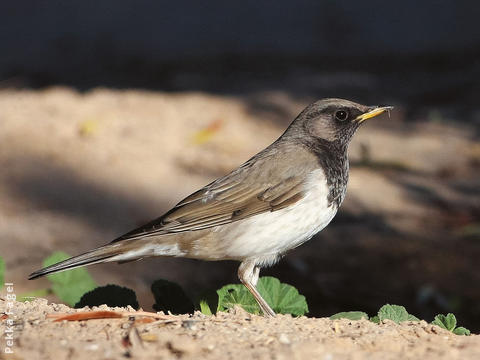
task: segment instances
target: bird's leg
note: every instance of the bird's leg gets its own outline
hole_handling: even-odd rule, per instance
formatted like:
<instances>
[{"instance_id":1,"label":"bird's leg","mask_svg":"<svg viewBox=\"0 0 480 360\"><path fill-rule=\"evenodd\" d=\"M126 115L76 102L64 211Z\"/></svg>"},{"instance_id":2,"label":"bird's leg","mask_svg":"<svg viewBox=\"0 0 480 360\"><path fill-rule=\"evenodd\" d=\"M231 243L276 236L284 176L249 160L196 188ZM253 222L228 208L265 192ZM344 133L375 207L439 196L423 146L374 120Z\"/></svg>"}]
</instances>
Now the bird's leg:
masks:
<instances>
[{"instance_id":1,"label":"bird's leg","mask_svg":"<svg viewBox=\"0 0 480 360\"><path fill-rule=\"evenodd\" d=\"M254 297L263 312L264 316L269 317L274 317L275 313L268 304L262 297L256 288L256 285L258 281L260 269L259 267L255 266L255 263L250 261L246 261L241 263L238 272L238 276L240 280L251 293Z\"/></svg>"},{"instance_id":2,"label":"bird's leg","mask_svg":"<svg viewBox=\"0 0 480 360\"><path fill-rule=\"evenodd\" d=\"M259 266L255 266L253 270L252 283L255 288L256 288L259 278L260 271L260 267Z\"/></svg>"}]
</instances>

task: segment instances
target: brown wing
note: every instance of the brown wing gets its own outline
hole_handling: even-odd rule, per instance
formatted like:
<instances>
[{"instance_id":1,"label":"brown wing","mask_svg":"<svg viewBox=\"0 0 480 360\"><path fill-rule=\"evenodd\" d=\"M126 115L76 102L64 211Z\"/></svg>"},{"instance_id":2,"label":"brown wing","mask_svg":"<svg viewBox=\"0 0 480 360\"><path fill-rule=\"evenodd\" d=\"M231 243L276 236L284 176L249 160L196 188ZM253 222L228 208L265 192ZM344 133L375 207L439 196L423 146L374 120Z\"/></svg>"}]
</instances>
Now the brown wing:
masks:
<instances>
[{"instance_id":1,"label":"brown wing","mask_svg":"<svg viewBox=\"0 0 480 360\"><path fill-rule=\"evenodd\" d=\"M240 220L267 211L274 211L285 207L299 200L302 196L301 180L297 177L290 177L277 184L269 187L264 184L256 184L252 187L242 183L234 184L226 190L208 189L200 189L200 194L195 193L195 201L188 198L183 201L162 218L162 231L173 232L199 230Z\"/></svg>"},{"instance_id":2,"label":"brown wing","mask_svg":"<svg viewBox=\"0 0 480 360\"><path fill-rule=\"evenodd\" d=\"M273 165L269 155L261 153L244 164L239 168L224 177L220 178L184 199L163 216L147 224L124 235L114 241L147 237L165 234L199 230L229 223L243 219L262 213L282 209L300 200L303 196L303 182L309 169L304 167L294 169L290 164L294 159L287 154Z\"/></svg>"}]
</instances>

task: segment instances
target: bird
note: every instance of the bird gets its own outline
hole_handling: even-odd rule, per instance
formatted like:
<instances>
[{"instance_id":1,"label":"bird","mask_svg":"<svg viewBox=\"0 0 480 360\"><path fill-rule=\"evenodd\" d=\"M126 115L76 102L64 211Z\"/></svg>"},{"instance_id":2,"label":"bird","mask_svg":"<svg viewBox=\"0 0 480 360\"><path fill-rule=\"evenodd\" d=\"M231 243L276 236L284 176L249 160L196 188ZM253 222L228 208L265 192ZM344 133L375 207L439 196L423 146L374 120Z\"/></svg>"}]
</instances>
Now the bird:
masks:
<instances>
[{"instance_id":1,"label":"bird","mask_svg":"<svg viewBox=\"0 0 480 360\"><path fill-rule=\"evenodd\" d=\"M251 293L266 317L274 317L275 313L256 288L261 268L275 264L289 251L306 242L330 223L345 198L349 173L348 146L354 134L364 121L386 112L390 114L391 106L366 106L345 99L327 98L312 102L295 118L281 136L269 146L226 175L215 180L182 200L164 215L117 238L105 245L31 273L28 279L33 279L49 274L88 265L109 262L123 263L153 256L168 257L182 257L212 261L223 260L239 261L238 278Z\"/></svg>"}]
</instances>

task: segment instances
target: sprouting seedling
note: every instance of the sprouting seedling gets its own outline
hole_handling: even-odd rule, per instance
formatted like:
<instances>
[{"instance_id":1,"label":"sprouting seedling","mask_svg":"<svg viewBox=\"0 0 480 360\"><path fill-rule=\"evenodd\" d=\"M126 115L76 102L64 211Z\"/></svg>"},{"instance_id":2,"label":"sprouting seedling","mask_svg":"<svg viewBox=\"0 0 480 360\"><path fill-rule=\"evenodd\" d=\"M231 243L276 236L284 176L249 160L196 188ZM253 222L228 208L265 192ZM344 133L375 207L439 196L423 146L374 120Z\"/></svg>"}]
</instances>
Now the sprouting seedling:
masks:
<instances>
[{"instance_id":1,"label":"sprouting seedling","mask_svg":"<svg viewBox=\"0 0 480 360\"><path fill-rule=\"evenodd\" d=\"M390 320L395 322L400 323L404 321L419 321L419 319L413 315L408 313L405 307L397 305L386 304L380 308L376 316L370 317L365 312L359 311L354 311L342 312L335 314L330 317L332 320L345 318L343 319L355 320L366 319L378 324L379 323L384 320Z\"/></svg>"},{"instance_id":2,"label":"sprouting seedling","mask_svg":"<svg viewBox=\"0 0 480 360\"><path fill-rule=\"evenodd\" d=\"M451 313L446 314L448 315L439 314L436 316L432 323L457 335L467 335L467 336L471 334L470 330L467 329L463 327L457 327L457 321L455 315Z\"/></svg>"},{"instance_id":3,"label":"sprouting seedling","mask_svg":"<svg viewBox=\"0 0 480 360\"><path fill-rule=\"evenodd\" d=\"M413 315L408 313L405 307L398 305L394 305L386 304L380 308L377 315L380 322L387 319L399 323L405 321L419 321L419 319Z\"/></svg>"},{"instance_id":4,"label":"sprouting seedling","mask_svg":"<svg viewBox=\"0 0 480 360\"><path fill-rule=\"evenodd\" d=\"M390 320L399 323L406 321L421 321L416 317L408 313L404 306L386 304L380 308L377 315L369 318L365 312L355 311L342 312L335 314L330 317L331 320L340 319L357 320L366 319L378 324L384 320ZM457 323L455 315L450 313L446 315L438 314L432 323L457 335L470 335L471 331L463 327L456 327Z\"/></svg>"}]
</instances>

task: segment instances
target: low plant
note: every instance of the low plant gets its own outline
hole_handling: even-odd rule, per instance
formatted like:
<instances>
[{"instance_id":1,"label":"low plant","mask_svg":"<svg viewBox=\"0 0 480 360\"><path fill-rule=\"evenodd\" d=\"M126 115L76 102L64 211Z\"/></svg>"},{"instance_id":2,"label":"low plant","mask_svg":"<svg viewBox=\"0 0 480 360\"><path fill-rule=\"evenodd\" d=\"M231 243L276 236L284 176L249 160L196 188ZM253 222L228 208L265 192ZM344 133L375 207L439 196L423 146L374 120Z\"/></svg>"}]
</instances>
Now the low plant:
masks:
<instances>
[{"instance_id":1,"label":"low plant","mask_svg":"<svg viewBox=\"0 0 480 360\"><path fill-rule=\"evenodd\" d=\"M300 316L305 315L308 311L308 306L305 297L299 294L298 290L294 287L288 284L282 283L276 278L272 277L261 277L258 282L257 289L265 300L276 313L289 314L296 316ZM255 314L260 314L261 310L251 293L247 290L245 286L240 284L229 284L216 291L218 295L218 303L216 311L224 311L236 305L238 305L248 312ZM202 310L204 311L212 313L211 308Z\"/></svg>"},{"instance_id":2,"label":"low plant","mask_svg":"<svg viewBox=\"0 0 480 360\"><path fill-rule=\"evenodd\" d=\"M457 321L455 315L451 313L446 314L448 315L439 314L436 316L432 323L433 324L445 329L457 335L469 335L471 334L470 330L467 329L463 327L457 327Z\"/></svg>"},{"instance_id":3,"label":"low plant","mask_svg":"<svg viewBox=\"0 0 480 360\"><path fill-rule=\"evenodd\" d=\"M123 307L130 306L138 311L139 307L138 301L134 291L125 287L122 287L117 285L109 284L109 285L97 287L90 291L89 291L82 295L79 301L75 303L74 308L81 308L87 306L91 307L106 304L111 307Z\"/></svg>"},{"instance_id":4,"label":"low plant","mask_svg":"<svg viewBox=\"0 0 480 360\"><path fill-rule=\"evenodd\" d=\"M421 321L415 316L408 313L404 306L386 304L381 307L376 315L370 318L367 313L359 311L340 312L331 316L330 319L342 319L357 320L366 319L378 324L384 320L390 320L399 323L406 321ZM444 315L440 314L436 316L432 323L433 324L441 327L457 335L470 335L470 331L463 327L456 327L457 323L456 318L454 314L448 313L450 314Z\"/></svg>"},{"instance_id":5,"label":"low plant","mask_svg":"<svg viewBox=\"0 0 480 360\"><path fill-rule=\"evenodd\" d=\"M178 284L161 279L153 283L151 289L155 299L154 310L176 314L191 313L196 309L207 315L211 315L221 311L225 311L235 306L241 306L244 310L253 314L260 314L261 310L251 293L241 284L228 284L215 291L207 291L195 301L192 301ZM130 289L116 285L110 285L98 287L86 269L81 268L46 276L51 282L51 288L38 290L30 293L40 296L46 293L53 293L61 300L71 306L79 307L105 304L111 306L131 306L138 310L138 302L134 291ZM308 313L308 307L305 297L299 293L296 288L288 284L282 283L274 277L263 277L258 280L257 288L262 296L276 313L289 314L296 316L301 316ZM381 307L375 316L370 317L367 313L360 311L341 312L333 315L329 319L369 320L378 324L386 319L399 323L406 321L421 321L416 317L408 312L404 306L387 304ZM457 327L456 316L450 313L446 315L438 314L431 323L459 335L470 335L470 331L463 327ZM42 262L45 267L69 257L66 253L56 252ZM0 257L0 280L3 285L4 263Z\"/></svg>"},{"instance_id":6,"label":"low plant","mask_svg":"<svg viewBox=\"0 0 480 360\"><path fill-rule=\"evenodd\" d=\"M183 290L180 285L166 280L161 279L155 281L150 287L155 299L155 303L152 307L157 311L164 311L165 313L169 312L176 314L192 313L194 311L195 307L193 303Z\"/></svg>"}]
</instances>

